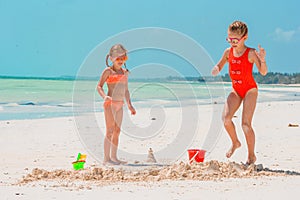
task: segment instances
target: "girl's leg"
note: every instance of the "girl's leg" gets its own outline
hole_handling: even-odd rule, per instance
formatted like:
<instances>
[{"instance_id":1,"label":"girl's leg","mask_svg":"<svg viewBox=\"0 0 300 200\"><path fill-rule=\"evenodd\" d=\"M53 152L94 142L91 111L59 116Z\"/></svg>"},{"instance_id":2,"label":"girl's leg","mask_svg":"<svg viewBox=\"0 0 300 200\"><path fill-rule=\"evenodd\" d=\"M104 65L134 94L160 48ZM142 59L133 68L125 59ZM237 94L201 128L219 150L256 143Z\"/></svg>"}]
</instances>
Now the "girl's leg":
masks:
<instances>
[{"instance_id":1,"label":"girl's leg","mask_svg":"<svg viewBox=\"0 0 300 200\"><path fill-rule=\"evenodd\" d=\"M230 158L236 149L240 147L241 145L240 141L238 140L234 124L232 121L235 111L236 112L240 105L242 101L242 98L234 91L230 93L225 104L222 118L223 120L224 126L231 139L232 143L232 145L228 152L226 153L226 157Z\"/></svg>"},{"instance_id":2,"label":"girl's leg","mask_svg":"<svg viewBox=\"0 0 300 200\"><path fill-rule=\"evenodd\" d=\"M256 105L257 98L258 94L258 92L257 88L252 88L254 89L249 90L246 95L243 102L242 124L243 131L245 135L247 143L248 149L248 158L247 162L248 164L255 163L256 159L255 152L254 154L255 142L255 135L252 126L252 120Z\"/></svg>"},{"instance_id":3,"label":"girl's leg","mask_svg":"<svg viewBox=\"0 0 300 200\"><path fill-rule=\"evenodd\" d=\"M113 134L113 132L115 124L114 118L111 106L106 106L105 108L104 106L104 111L106 126L106 135L104 139L104 161L103 159L104 164L111 161L110 151L111 149L111 142Z\"/></svg>"},{"instance_id":4,"label":"girl's leg","mask_svg":"<svg viewBox=\"0 0 300 200\"><path fill-rule=\"evenodd\" d=\"M115 162L122 163L117 157L117 153L119 141L119 137L121 129L121 127L123 116L123 108L121 107L115 114L114 118L115 122L115 126L114 127L112 139L111 154L111 160Z\"/></svg>"}]
</instances>

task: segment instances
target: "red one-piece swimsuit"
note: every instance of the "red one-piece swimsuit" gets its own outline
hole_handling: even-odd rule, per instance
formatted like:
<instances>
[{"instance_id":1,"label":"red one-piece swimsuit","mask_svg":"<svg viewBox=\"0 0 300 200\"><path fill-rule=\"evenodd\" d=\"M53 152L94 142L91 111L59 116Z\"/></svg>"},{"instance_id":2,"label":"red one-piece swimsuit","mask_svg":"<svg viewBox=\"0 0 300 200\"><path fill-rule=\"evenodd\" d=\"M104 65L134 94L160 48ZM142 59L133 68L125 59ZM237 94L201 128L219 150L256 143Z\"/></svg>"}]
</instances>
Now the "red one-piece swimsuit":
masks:
<instances>
[{"instance_id":1,"label":"red one-piece swimsuit","mask_svg":"<svg viewBox=\"0 0 300 200\"><path fill-rule=\"evenodd\" d=\"M253 88L257 88L257 85L253 77L252 73L253 67L253 63L250 63L248 59L248 55L251 48L247 48L243 55L239 57L235 57L233 54L233 48L231 48L230 51L228 60L229 64L229 74L232 82L232 86L233 88L241 98L244 98L248 91Z\"/></svg>"}]
</instances>

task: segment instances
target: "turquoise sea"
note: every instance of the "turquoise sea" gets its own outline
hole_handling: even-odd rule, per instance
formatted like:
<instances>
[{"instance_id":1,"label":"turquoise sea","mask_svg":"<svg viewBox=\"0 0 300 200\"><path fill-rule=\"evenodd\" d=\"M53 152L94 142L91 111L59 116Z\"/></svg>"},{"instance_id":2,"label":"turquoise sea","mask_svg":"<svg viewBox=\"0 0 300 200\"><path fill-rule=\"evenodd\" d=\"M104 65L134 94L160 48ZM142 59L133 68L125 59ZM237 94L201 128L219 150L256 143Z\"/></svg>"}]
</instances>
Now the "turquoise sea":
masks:
<instances>
[{"instance_id":1,"label":"turquoise sea","mask_svg":"<svg viewBox=\"0 0 300 200\"><path fill-rule=\"evenodd\" d=\"M102 100L97 93L96 88L98 81L94 80L43 79L36 78L32 79L28 78L0 78L0 120L23 119L31 119L55 117L70 116L74 115L74 108L77 115L79 110L81 113L94 111L98 112L102 112ZM197 104L202 104L223 103L227 95L231 90L231 85L228 83L216 83L173 81L161 81L139 80L139 81L129 81L129 88L131 95L131 99L136 109L143 107L150 107L154 104L158 104L167 107L174 107ZM276 101L300 101L300 86L259 85L259 102Z\"/></svg>"}]
</instances>

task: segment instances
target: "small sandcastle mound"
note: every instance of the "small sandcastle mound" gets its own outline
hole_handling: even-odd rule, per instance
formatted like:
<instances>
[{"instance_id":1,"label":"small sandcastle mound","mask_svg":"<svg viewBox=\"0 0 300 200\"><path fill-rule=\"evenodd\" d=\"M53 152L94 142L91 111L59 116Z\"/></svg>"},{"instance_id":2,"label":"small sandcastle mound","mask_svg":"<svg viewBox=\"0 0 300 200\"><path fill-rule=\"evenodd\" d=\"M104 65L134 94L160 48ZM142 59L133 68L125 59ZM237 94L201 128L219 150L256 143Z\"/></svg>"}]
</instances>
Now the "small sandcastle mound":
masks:
<instances>
[{"instance_id":1,"label":"small sandcastle mound","mask_svg":"<svg viewBox=\"0 0 300 200\"><path fill-rule=\"evenodd\" d=\"M156 161L152 148L149 148L148 153L148 157L146 161L148 163L157 163L157 159Z\"/></svg>"}]
</instances>

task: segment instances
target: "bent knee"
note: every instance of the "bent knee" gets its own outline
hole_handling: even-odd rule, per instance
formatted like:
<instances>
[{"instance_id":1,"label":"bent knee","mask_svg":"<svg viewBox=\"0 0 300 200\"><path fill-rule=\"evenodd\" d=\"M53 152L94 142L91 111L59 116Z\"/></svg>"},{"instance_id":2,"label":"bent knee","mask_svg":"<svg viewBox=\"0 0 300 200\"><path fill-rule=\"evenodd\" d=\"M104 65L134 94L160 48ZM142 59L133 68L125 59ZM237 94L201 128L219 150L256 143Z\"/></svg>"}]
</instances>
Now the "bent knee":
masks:
<instances>
[{"instance_id":1,"label":"bent knee","mask_svg":"<svg viewBox=\"0 0 300 200\"><path fill-rule=\"evenodd\" d=\"M252 129L252 127L250 123L244 122L242 124L242 128L245 134L249 133Z\"/></svg>"},{"instance_id":2,"label":"bent knee","mask_svg":"<svg viewBox=\"0 0 300 200\"><path fill-rule=\"evenodd\" d=\"M222 119L223 123L225 127L228 126L230 126L232 123L232 118L228 116L224 116Z\"/></svg>"}]
</instances>

